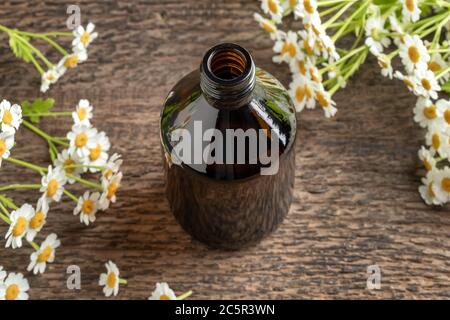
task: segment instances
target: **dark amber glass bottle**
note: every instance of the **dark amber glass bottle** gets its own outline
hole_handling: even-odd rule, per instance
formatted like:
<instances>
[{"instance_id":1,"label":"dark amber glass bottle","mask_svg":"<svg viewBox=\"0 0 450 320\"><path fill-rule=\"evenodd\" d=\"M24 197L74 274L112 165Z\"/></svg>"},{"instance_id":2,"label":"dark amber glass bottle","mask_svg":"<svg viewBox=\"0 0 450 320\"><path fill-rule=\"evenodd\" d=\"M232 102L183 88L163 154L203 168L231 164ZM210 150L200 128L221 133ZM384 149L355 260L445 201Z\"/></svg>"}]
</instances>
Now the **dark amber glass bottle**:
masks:
<instances>
[{"instance_id":1,"label":"dark amber glass bottle","mask_svg":"<svg viewBox=\"0 0 450 320\"><path fill-rule=\"evenodd\" d=\"M166 183L166 193L172 212L183 228L195 238L213 247L236 249L255 243L274 230L288 213L291 202L294 182L296 122L295 111L288 93L278 80L263 70L256 68L249 52L238 45L227 43L213 47L206 53L199 69L192 72L179 81L168 95L161 113L161 140L164 157L164 168Z\"/></svg>"}]
</instances>

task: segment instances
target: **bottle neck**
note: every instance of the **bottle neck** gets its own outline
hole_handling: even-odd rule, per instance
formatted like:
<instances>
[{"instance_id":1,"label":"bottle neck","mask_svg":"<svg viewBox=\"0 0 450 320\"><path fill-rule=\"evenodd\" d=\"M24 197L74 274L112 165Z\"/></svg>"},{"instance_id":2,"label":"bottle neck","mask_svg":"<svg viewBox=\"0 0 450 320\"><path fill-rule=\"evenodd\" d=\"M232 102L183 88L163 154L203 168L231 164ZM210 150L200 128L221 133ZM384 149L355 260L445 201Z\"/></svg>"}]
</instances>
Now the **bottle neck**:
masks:
<instances>
[{"instance_id":1,"label":"bottle neck","mask_svg":"<svg viewBox=\"0 0 450 320\"><path fill-rule=\"evenodd\" d=\"M250 101L256 81L256 74L254 62L249 52L243 48L235 44L229 43L224 43L211 48L205 55L200 68L200 83L201 89L209 102L215 107L227 109L235 109L244 105Z\"/></svg>"}]
</instances>

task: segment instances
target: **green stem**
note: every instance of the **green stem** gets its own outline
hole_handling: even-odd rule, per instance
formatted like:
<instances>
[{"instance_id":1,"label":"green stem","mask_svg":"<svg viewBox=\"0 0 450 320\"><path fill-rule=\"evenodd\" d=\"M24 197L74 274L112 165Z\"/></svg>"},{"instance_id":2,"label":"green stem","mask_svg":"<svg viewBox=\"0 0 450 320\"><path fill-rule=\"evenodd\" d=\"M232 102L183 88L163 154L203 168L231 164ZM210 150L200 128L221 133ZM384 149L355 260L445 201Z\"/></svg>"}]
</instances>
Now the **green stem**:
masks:
<instances>
[{"instance_id":1,"label":"green stem","mask_svg":"<svg viewBox=\"0 0 450 320\"><path fill-rule=\"evenodd\" d=\"M65 189L63 190L64 194L74 201L76 203L78 203L78 198L72 193Z\"/></svg>"},{"instance_id":2,"label":"green stem","mask_svg":"<svg viewBox=\"0 0 450 320\"><path fill-rule=\"evenodd\" d=\"M39 244L38 246L35 242L31 241L27 241L35 251L39 251L40 249Z\"/></svg>"},{"instance_id":3,"label":"green stem","mask_svg":"<svg viewBox=\"0 0 450 320\"><path fill-rule=\"evenodd\" d=\"M4 191L18 189L40 189L41 185L37 184L11 184L11 185L0 187L0 191Z\"/></svg>"},{"instance_id":4,"label":"green stem","mask_svg":"<svg viewBox=\"0 0 450 320\"><path fill-rule=\"evenodd\" d=\"M332 17L325 23L323 25L324 29L327 29L329 25L333 23L343 15L347 9L348 9L353 5L354 1L351 1L348 3L341 9ZM351 22L351 20L346 20L349 22Z\"/></svg>"},{"instance_id":5,"label":"green stem","mask_svg":"<svg viewBox=\"0 0 450 320\"><path fill-rule=\"evenodd\" d=\"M333 63L328 65L320 70L321 75L322 74L327 71L340 64L349 58L358 53L366 48L366 46L364 45L348 53L340 59L337 61Z\"/></svg>"},{"instance_id":6,"label":"green stem","mask_svg":"<svg viewBox=\"0 0 450 320\"><path fill-rule=\"evenodd\" d=\"M44 138L45 140L53 142L61 145L65 147L69 147L69 145L70 144L59 141L46 133L40 129L33 125L29 122L25 120L23 120L23 122L24 126L38 135Z\"/></svg>"},{"instance_id":7,"label":"green stem","mask_svg":"<svg viewBox=\"0 0 450 320\"><path fill-rule=\"evenodd\" d=\"M0 213L0 219L1 219L6 223L9 225L11 224L11 222L9 218L2 213Z\"/></svg>"},{"instance_id":8,"label":"green stem","mask_svg":"<svg viewBox=\"0 0 450 320\"><path fill-rule=\"evenodd\" d=\"M23 116L26 117L36 116L43 117L50 117L67 116L71 116L72 114L72 112L45 112L43 113L29 113L31 114L24 113Z\"/></svg>"},{"instance_id":9,"label":"green stem","mask_svg":"<svg viewBox=\"0 0 450 320\"><path fill-rule=\"evenodd\" d=\"M4 203L0 203L0 208L3 213L8 219L9 221L10 214L8 210L3 204Z\"/></svg>"},{"instance_id":10,"label":"green stem","mask_svg":"<svg viewBox=\"0 0 450 320\"><path fill-rule=\"evenodd\" d=\"M43 172L47 172L47 168L35 165L21 160L10 157L4 160L6 160L6 161L20 165L30 169L39 172L42 176Z\"/></svg>"},{"instance_id":11,"label":"green stem","mask_svg":"<svg viewBox=\"0 0 450 320\"><path fill-rule=\"evenodd\" d=\"M191 296L193 292L191 291L193 290L190 290L185 293L177 297L177 300L184 300L190 296Z\"/></svg>"},{"instance_id":12,"label":"green stem","mask_svg":"<svg viewBox=\"0 0 450 320\"><path fill-rule=\"evenodd\" d=\"M436 80L437 80L444 76L449 72L450 72L450 66L445 69L439 72L436 76Z\"/></svg>"},{"instance_id":13,"label":"green stem","mask_svg":"<svg viewBox=\"0 0 450 320\"><path fill-rule=\"evenodd\" d=\"M72 174L67 174L66 172L66 176L69 178L86 185L94 188L102 192L103 192L103 188L101 184L96 183L82 178L80 178Z\"/></svg>"},{"instance_id":14,"label":"green stem","mask_svg":"<svg viewBox=\"0 0 450 320\"><path fill-rule=\"evenodd\" d=\"M19 34L15 34L15 37L25 45L29 47L50 69L51 67L52 69L53 65L42 53L42 52L35 47L28 41L22 38Z\"/></svg>"},{"instance_id":15,"label":"green stem","mask_svg":"<svg viewBox=\"0 0 450 320\"><path fill-rule=\"evenodd\" d=\"M125 279L121 278L119 278L119 283L125 285L129 284L127 283L129 282Z\"/></svg>"},{"instance_id":16,"label":"green stem","mask_svg":"<svg viewBox=\"0 0 450 320\"><path fill-rule=\"evenodd\" d=\"M348 26L360 12L361 12L370 4L371 0L366 0L366 1L362 3L360 7L348 17L346 19L346 23L342 26L340 28L333 36L332 39L335 43ZM354 3L350 3L351 6ZM343 8L344 9L346 9L347 6Z\"/></svg>"}]
</instances>

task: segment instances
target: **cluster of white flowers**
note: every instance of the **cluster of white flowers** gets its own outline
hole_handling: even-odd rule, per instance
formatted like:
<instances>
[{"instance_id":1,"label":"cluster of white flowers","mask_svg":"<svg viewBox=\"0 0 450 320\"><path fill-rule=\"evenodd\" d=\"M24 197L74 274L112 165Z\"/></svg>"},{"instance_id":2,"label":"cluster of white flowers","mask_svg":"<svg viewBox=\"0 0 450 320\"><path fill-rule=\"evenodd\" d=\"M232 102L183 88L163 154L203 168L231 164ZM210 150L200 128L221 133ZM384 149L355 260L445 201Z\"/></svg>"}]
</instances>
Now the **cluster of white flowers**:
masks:
<instances>
[{"instance_id":1,"label":"cluster of white flowers","mask_svg":"<svg viewBox=\"0 0 450 320\"><path fill-rule=\"evenodd\" d=\"M293 79L290 85L290 93L298 112L302 111L305 107L309 109L314 109L317 103L322 107L326 117L333 117L337 110L329 92L324 87L321 74L316 64L325 62L332 63L339 59L334 42L326 33L317 10L317 0L284 1L274 0L262 0L262 10L270 16L270 20L257 13L254 14L254 18L266 32L270 33L271 37L275 42L273 49L277 55L273 57L274 62L279 63L284 62L289 64ZM297 32L292 31L284 32L277 28L286 12L292 12L296 19L300 18L305 29Z\"/></svg>"},{"instance_id":2,"label":"cluster of white flowers","mask_svg":"<svg viewBox=\"0 0 450 320\"><path fill-rule=\"evenodd\" d=\"M16 104L11 105L10 101L4 100L0 103L0 121L1 125L0 132L0 168L2 163L2 159L7 159L10 155L10 151L14 145L15 141L15 134L19 127L22 122L22 110L20 106Z\"/></svg>"},{"instance_id":3,"label":"cluster of white flowers","mask_svg":"<svg viewBox=\"0 0 450 320\"><path fill-rule=\"evenodd\" d=\"M98 37L98 33L94 32L95 26L93 23L88 23L87 27L79 26L73 31L72 52L65 55L63 57L58 63L42 74L41 85L40 91L44 93L49 89L50 85L55 84L65 73L69 69L75 68L77 65L82 63L88 59L87 47Z\"/></svg>"},{"instance_id":4,"label":"cluster of white flowers","mask_svg":"<svg viewBox=\"0 0 450 320\"><path fill-rule=\"evenodd\" d=\"M450 201L450 169L444 165L450 158L450 100L440 99L438 95L441 90L441 85L448 81L450 74L447 69L450 63L450 54L442 55L439 49L448 48L448 43L444 41L443 46L439 43L441 39L437 38L432 42L423 41L419 35L406 32L404 30L415 30L410 25L419 20L421 11L417 0L402 0L401 20L393 11L389 16L383 16L377 6L372 7L372 14L366 24L366 45L370 48L370 52L377 57L383 76L402 80L410 92L417 96L417 102L414 109L414 120L422 127L427 129L426 138L426 145L419 150L419 157L427 171L426 177L422 179L423 184L419 189L421 195L427 204L440 205ZM398 70L394 71L390 61L398 52L405 71ZM391 42L395 43L397 49L390 53L383 53ZM448 36L448 23L446 27Z\"/></svg>"},{"instance_id":5,"label":"cluster of white flowers","mask_svg":"<svg viewBox=\"0 0 450 320\"><path fill-rule=\"evenodd\" d=\"M79 199L78 203L74 211L74 215L79 215L81 222L87 225L95 221L97 210L107 210L112 202L116 202L116 193L120 185L122 177L120 170L122 162L121 156L115 153L110 157L108 153L111 145L108 137L104 132L100 132L92 126L91 121L93 114L93 107L88 100L80 100L76 108L72 115L74 122L71 131L66 135L69 142L69 147L58 154L54 162L57 174L56 179L60 179L57 185L62 187L66 177L69 184L74 183L81 174L88 171L92 173L102 172L101 177L101 185L103 193L86 191ZM59 194L63 192L58 190L51 194L59 198ZM43 180L43 188L45 188L45 181Z\"/></svg>"},{"instance_id":6,"label":"cluster of white flowers","mask_svg":"<svg viewBox=\"0 0 450 320\"><path fill-rule=\"evenodd\" d=\"M120 273L119 269L116 264L111 261L109 261L105 264L106 272L101 274L99 280L99 286L103 287L103 292L106 297L114 296L118 296L120 284L127 284L127 280L120 278ZM167 283L163 282L164 283L157 283L155 289L152 294L147 300L182 300L186 298L193 293L189 291L182 295L177 297L174 292Z\"/></svg>"},{"instance_id":7,"label":"cluster of white flowers","mask_svg":"<svg viewBox=\"0 0 450 320\"><path fill-rule=\"evenodd\" d=\"M29 286L28 282L21 273L11 273L7 274L7 272L3 270L3 266L0 266L0 300L28 300L28 295L27 291L29 290Z\"/></svg>"}]
</instances>

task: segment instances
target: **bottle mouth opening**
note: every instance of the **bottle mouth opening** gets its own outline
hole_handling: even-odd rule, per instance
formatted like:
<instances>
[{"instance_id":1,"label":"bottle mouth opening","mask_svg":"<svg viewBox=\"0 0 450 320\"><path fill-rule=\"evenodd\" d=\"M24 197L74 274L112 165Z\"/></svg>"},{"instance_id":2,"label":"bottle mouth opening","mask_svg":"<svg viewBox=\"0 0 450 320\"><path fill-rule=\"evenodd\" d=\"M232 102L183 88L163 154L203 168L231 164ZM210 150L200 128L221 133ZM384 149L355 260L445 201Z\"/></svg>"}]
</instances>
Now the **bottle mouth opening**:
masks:
<instances>
[{"instance_id":1,"label":"bottle mouth opening","mask_svg":"<svg viewBox=\"0 0 450 320\"><path fill-rule=\"evenodd\" d=\"M203 62L203 69L208 75L210 77L219 83L228 84L234 84L246 78L251 74L252 64L253 64L252 59L248 51L238 45L231 43L223 43L211 48L207 53Z\"/></svg>"}]
</instances>

